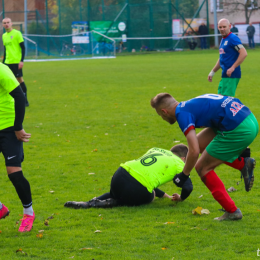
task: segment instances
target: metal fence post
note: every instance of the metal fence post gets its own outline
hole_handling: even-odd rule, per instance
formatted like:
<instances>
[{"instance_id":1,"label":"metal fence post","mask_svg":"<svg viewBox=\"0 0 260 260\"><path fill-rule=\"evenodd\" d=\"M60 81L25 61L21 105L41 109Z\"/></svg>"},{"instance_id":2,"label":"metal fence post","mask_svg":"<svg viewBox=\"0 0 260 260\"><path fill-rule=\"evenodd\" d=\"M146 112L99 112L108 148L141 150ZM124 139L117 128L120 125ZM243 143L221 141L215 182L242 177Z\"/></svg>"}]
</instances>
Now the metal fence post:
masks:
<instances>
[{"instance_id":1,"label":"metal fence post","mask_svg":"<svg viewBox=\"0 0 260 260\"><path fill-rule=\"evenodd\" d=\"M48 12L48 0L45 0L46 15L46 25L47 35L49 35L49 27ZM47 37L47 43L48 57L49 55L50 50L49 41L49 37Z\"/></svg>"}]
</instances>

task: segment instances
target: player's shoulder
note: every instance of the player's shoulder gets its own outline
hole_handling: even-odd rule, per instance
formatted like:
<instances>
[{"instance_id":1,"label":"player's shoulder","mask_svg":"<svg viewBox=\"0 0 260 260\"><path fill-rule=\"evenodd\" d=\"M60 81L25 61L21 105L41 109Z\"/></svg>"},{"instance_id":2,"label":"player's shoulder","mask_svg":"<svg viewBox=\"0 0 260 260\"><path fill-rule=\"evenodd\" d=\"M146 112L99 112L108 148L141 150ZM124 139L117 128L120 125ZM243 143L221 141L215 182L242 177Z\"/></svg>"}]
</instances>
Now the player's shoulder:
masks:
<instances>
[{"instance_id":1,"label":"player's shoulder","mask_svg":"<svg viewBox=\"0 0 260 260\"><path fill-rule=\"evenodd\" d=\"M233 33L232 32L229 36L229 40L230 40L234 42L241 42L240 38L235 34Z\"/></svg>"}]
</instances>

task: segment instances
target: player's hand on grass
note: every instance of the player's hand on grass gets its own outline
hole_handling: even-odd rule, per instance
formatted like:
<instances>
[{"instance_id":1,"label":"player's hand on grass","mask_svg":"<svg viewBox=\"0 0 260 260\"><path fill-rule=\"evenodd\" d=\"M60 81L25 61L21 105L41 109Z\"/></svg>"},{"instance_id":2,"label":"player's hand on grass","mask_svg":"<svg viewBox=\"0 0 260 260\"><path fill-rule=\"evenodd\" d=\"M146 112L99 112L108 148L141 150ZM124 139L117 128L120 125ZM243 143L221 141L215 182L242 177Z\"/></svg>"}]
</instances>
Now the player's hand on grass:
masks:
<instances>
[{"instance_id":1,"label":"player's hand on grass","mask_svg":"<svg viewBox=\"0 0 260 260\"><path fill-rule=\"evenodd\" d=\"M185 175L182 171L181 173L175 175L173 179L173 182L177 185L175 186L182 187L183 185L189 177L189 175Z\"/></svg>"},{"instance_id":2,"label":"player's hand on grass","mask_svg":"<svg viewBox=\"0 0 260 260\"><path fill-rule=\"evenodd\" d=\"M169 195L166 193L163 195L163 198L168 198L172 200L173 197Z\"/></svg>"},{"instance_id":3,"label":"player's hand on grass","mask_svg":"<svg viewBox=\"0 0 260 260\"><path fill-rule=\"evenodd\" d=\"M228 69L226 73L228 77L231 77L231 75L235 69L233 68L235 67L232 67Z\"/></svg>"},{"instance_id":4,"label":"player's hand on grass","mask_svg":"<svg viewBox=\"0 0 260 260\"><path fill-rule=\"evenodd\" d=\"M30 137L31 137L31 134L25 132L24 129L23 129L19 131L15 131L15 134L18 140L24 142L28 142Z\"/></svg>"},{"instance_id":5,"label":"player's hand on grass","mask_svg":"<svg viewBox=\"0 0 260 260\"><path fill-rule=\"evenodd\" d=\"M23 62L21 61L18 65L18 69L22 69L23 67Z\"/></svg>"},{"instance_id":6,"label":"player's hand on grass","mask_svg":"<svg viewBox=\"0 0 260 260\"><path fill-rule=\"evenodd\" d=\"M175 193L172 195L172 199L170 200L175 201L182 201L181 196L179 194Z\"/></svg>"}]
</instances>

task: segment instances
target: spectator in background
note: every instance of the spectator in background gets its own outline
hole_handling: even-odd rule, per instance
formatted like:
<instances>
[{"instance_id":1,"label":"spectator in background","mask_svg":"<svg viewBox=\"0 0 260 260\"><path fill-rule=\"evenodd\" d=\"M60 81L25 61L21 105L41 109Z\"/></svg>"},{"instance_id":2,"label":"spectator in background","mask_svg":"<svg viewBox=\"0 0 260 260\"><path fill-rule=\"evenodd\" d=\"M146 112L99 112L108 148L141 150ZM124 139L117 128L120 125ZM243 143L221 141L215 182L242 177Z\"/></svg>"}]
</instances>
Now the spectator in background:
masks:
<instances>
[{"instance_id":1,"label":"spectator in background","mask_svg":"<svg viewBox=\"0 0 260 260\"><path fill-rule=\"evenodd\" d=\"M237 26L236 28L235 24L232 24L232 28L229 30L236 35L238 35L238 31L239 33Z\"/></svg>"},{"instance_id":2,"label":"spectator in background","mask_svg":"<svg viewBox=\"0 0 260 260\"><path fill-rule=\"evenodd\" d=\"M198 31L200 35L208 35L209 33L208 28L203 21L199 27ZM201 49L207 49L207 37L202 37L200 38L201 44Z\"/></svg>"},{"instance_id":3,"label":"spectator in background","mask_svg":"<svg viewBox=\"0 0 260 260\"><path fill-rule=\"evenodd\" d=\"M190 50L194 50L196 48L197 44L196 39L195 41L194 37L189 37L191 38L187 38L187 40ZM189 31L187 36L192 36L192 32L190 31Z\"/></svg>"},{"instance_id":4,"label":"spectator in background","mask_svg":"<svg viewBox=\"0 0 260 260\"><path fill-rule=\"evenodd\" d=\"M2 20L3 27L4 27L6 31L2 36L3 43L4 47L4 52L3 63L9 67L15 76L19 83L22 89L25 96L25 101L28 108L29 104L27 97L27 88L24 82L23 78L23 74L22 70L24 62L25 53L25 49L24 40L20 31L17 30L12 28L12 22L10 18L7 17Z\"/></svg>"},{"instance_id":5,"label":"spectator in background","mask_svg":"<svg viewBox=\"0 0 260 260\"><path fill-rule=\"evenodd\" d=\"M254 37L255 31L255 27L251 24L253 23L249 23L249 26L248 26L246 31L248 36L249 47L251 48L255 48Z\"/></svg>"}]
</instances>

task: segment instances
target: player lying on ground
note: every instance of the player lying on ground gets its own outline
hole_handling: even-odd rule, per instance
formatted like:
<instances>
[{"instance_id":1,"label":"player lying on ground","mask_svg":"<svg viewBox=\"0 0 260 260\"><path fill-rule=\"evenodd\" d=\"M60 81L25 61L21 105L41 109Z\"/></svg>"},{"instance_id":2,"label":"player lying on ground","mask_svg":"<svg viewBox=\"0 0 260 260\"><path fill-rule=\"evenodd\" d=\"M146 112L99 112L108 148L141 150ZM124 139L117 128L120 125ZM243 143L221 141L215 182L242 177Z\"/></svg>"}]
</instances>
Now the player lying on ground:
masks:
<instances>
[{"instance_id":1,"label":"player lying on ground","mask_svg":"<svg viewBox=\"0 0 260 260\"><path fill-rule=\"evenodd\" d=\"M105 207L124 206L137 206L150 203L154 200L155 196L161 198L168 198L174 201L183 201L189 196L193 189L193 185L189 177L183 185L181 195L176 193L171 196L157 188L161 185L172 180L175 175L183 170L184 164L188 151L188 146L181 144L171 147L171 151L159 148L153 148L147 151L148 152L138 159L122 163L112 178L110 192L104 194L87 202L81 202L69 201L65 203L64 207L71 207L76 209L81 208L100 207L107 208Z\"/></svg>"},{"instance_id":2,"label":"player lying on ground","mask_svg":"<svg viewBox=\"0 0 260 260\"><path fill-rule=\"evenodd\" d=\"M162 118L169 123L173 124L177 121L180 127L187 139L189 150L183 171L174 177L174 181L177 186L181 187L189 177L191 171L194 167L204 183L211 192L214 198L226 211L224 215L215 220L223 220L227 219L236 220L242 218L242 214L228 194L223 183L217 175L214 170L218 165L224 163L236 169L240 170L244 179L246 192L250 190L253 184L254 178L253 171L256 161L252 158L243 158L239 156L256 137L259 129L258 123L255 117L248 107L242 104L240 100L232 97L213 94L206 94L180 103L167 93L160 93L151 100L151 105ZM207 128L196 135L195 128L203 128ZM198 159L200 152L202 156Z\"/></svg>"}]
</instances>

